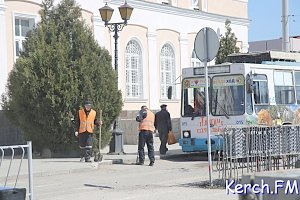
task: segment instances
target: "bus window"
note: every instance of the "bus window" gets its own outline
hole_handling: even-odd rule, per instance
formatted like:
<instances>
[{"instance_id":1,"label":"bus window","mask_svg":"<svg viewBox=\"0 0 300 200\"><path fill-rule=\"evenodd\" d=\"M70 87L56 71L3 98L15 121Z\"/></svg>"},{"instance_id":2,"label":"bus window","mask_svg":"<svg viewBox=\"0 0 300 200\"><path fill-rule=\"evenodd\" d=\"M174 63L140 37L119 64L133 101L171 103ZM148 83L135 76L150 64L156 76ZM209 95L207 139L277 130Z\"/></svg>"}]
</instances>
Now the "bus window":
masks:
<instances>
[{"instance_id":1,"label":"bus window","mask_svg":"<svg viewBox=\"0 0 300 200\"><path fill-rule=\"evenodd\" d=\"M194 100L193 95L192 88L185 88L183 91L183 99L182 104L183 102L182 109L182 116L187 117L192 117L193 115L194 109L191 105L195 104L193 102L193 98Z\"/></svg>"},{"instance_id":2,"label":"bus window","mask_svg":"<svg viewBox=\"0 0 300 200\"><path fill-rule=\"evenodd\" d=\"M293 85L293 77L292 72L282 71L275 71L274 74L274 80L275 98L276 104L294 104L295 102L295 97Z\"/></svg>"},{"instance_id":3,"label":"bus window","mask_svg":"<svg viewBox=\"0 0 300 200\"><path fill-rule=\"evenodd\" d=\"M296 92L296 96L297 104L300 104L300 71L295 71L295 80Z\"/></svg>"},{"instance_id":4,"label":"bus window","mask_svg":"<svg viewBox=\"0 0 300 200\"><path fill-rule=\"evenodd\" d=\"M240 115L244 114L245 110L245 85L244 76L242 75L227 75L225 76L217 76L213 77L212 82L212 92L211 103L212 101L211 113L214 115L221 116L225 116L227 117L231 115Z\"/></svg>"},{"instance_id":5,"label":"bus window","mask_svg":"<svg viewBox=\"0 0 300 200\"><path fill-rule=\"evenodd\" d=\"M269 104L269 103L268 84L266 75L259 74L255 74L253 75L254 95L254 103L257 104Z\"/></svg>"},{"instance_id":6,"label":"bus window","mask_svg":"<svg viewBox=\"0 0 300 200\"><path fill-rule=\"evenodd\" d=\"M182 89L183 87L182 97L183 101L182 102L182 110L181 115L184 117L190 117L205 116L206 114L206 109L205 104L206 106L205 93L205 79L201 77L202 78L188 78L183 80L183 82Z\"/></svg>"}]
</instances>

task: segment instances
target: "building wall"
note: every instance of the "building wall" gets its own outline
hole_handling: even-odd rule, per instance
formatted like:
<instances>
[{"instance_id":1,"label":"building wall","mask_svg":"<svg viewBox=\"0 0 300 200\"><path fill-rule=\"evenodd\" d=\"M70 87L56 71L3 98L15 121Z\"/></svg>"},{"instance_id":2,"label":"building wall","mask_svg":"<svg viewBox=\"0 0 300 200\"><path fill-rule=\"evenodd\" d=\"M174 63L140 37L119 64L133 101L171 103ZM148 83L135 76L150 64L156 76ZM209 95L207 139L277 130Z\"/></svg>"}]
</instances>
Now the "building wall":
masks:
<instances>
[{"instance_id":1,"label":"building wall","mask_svg":"<svg viewBox=\"0 0 300 200\"><path fill-rule=\"evenodd\" d=\"M5 1L7 8L5 13L6 21L6 29L7 47L6 47L8 54L7 52L8 68L8 72L12 70L15 61L15 57L14 52L15 51L14 46L14 16L25 17L35 18L35 19L37 23L39 19L39 15L38 13L41 8L41 5L31 1L26 2L18 1L9 1L7 2Z\"/></svg>"},{"instance_id":2,"label":"building wall","mask_svg":"<svg viewBox=\"0 0 300 200\"><path fill-rule=\"evenodd\" d=\"M207 3L207 12L223 15L227 15L232 17L247 18L248 16L248 0L221 0L223 1L217 0L208 0Z\"/></svg>"},{"instance_id":3,"label":"building wall","mask_svg":"<svg viewBox=\"0 0 300 200\"><path fill-rule=\"evenodd\" d=\"M282 40L281 38L279 39L267 40L261 41L249 42L249 52L258 51L268 51L273 50L282 51ZM293 52L300 52L300 38L294 37L290 37L289 40L290 51Z\"/></svg>"}]
</instances>

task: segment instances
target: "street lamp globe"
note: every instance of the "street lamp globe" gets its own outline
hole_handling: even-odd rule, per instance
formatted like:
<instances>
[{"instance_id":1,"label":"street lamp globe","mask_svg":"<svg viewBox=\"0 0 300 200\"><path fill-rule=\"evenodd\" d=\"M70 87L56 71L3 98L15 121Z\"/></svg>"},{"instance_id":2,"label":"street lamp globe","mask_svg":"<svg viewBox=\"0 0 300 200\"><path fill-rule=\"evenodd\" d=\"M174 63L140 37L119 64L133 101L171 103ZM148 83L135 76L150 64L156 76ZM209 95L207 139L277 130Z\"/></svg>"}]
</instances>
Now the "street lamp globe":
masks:
<instances>
[{"instance_id":1,"label":"street lamp globe","mask_svg":"<svg viewBox=\"0 0 300 200\"><path fill-rule=\"evenodd\" d=\"M124 5L123 5L119 7L119 12L121 16L121 17L124 21L125 24L127 24L127 20L129 20L131 16L133 9L132 7L127 4L127 2L125 2Z\"/></svg>"},{"instance_id":2,"label":"street lamp globe","mask_svg":"<svg viewBox=\"0 0 300 200\"><path fill-rule=\"evenodd\" d=\"M106 25L111 19L112 15L114 11L114 9L113 9L110 7L109 7L107 3L106 3L104 7L100 8L99 11L103 22L104 20L105 24Z\"/></svg>"}]
</instances>

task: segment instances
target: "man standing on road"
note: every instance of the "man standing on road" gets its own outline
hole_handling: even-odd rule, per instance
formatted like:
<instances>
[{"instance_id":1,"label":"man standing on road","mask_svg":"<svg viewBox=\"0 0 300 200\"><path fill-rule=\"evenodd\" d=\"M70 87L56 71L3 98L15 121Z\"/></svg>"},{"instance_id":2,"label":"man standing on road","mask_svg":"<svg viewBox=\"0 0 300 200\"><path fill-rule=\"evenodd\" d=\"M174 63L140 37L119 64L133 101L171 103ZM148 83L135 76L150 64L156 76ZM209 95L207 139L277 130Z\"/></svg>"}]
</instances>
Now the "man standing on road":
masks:
<instances>
[{"instance_id":1,"label":"man standing on road","mask_svg":"<svg viewBox=\"0 0 300 200\"><path fill-rule=\"evenodd\" d=\"M94 125L95 125L99 126L101 122L99 123L96 118L96 111L92 109L91 108L91 104L92 105L90 101L85 101L83 105L84 108L79 110L78 114L76 118L76 129L75 136L77 136L79 140L79 146L81 150L80 155L81 159L79 160L82 162L91 162L90 157L91 159L93 141L93 137Z\"/></svg>"},{"instance_id":2,"label":"man standing on road","mask_svg":"<svg viewBox=\"0 0 300 200\"><path fill-rule=\"evenodd\" d=\"M154 124L159 133L159 137L161 142L160 149L159 147L160 154L165 155L168 150L168 148L166 147L168 136L169 131L171 131L172 130L170 114L167 110L167 105L165 104L163 104L159 107L161 107L161 111L157 112L155 115L155 122Z\"/></svg>"},{"instance_id":3,"label":"man standing on road","mask_svg":"<svg viewBox=\"0 0 300 200\"><path fill-rule=\"evenodd\" d=\"M154 125L155 115L149 110L148 110L147 106L142 106L140 111L137 117L136 116L136 121L139 122L139 138L138 147L139 161L136 165L143 165L144 163L145 158L144 149L145 143L147 144L148 154L148 155L150 162L149 166L153 166L155 161L154 152L153 139Z\"/></svg>"}]
</instances>

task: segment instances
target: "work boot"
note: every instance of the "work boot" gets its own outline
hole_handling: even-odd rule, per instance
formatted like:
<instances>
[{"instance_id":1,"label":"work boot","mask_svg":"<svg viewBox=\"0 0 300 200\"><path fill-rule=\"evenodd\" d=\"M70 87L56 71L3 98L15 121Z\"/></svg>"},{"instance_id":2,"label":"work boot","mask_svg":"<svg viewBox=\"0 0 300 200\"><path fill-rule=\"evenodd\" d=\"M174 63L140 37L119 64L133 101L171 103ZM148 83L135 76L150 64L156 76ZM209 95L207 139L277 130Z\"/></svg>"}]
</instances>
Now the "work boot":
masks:
<instances>
[{"instance_id":1,"label":"work boot","mask_svg":"<svg viewBox=\"0 0 300 200\"><path fill-rule=\"evenodd\" d=\"M144 165L144 162L137 162L136 165Z\"/></svg>"}]
</instances>

